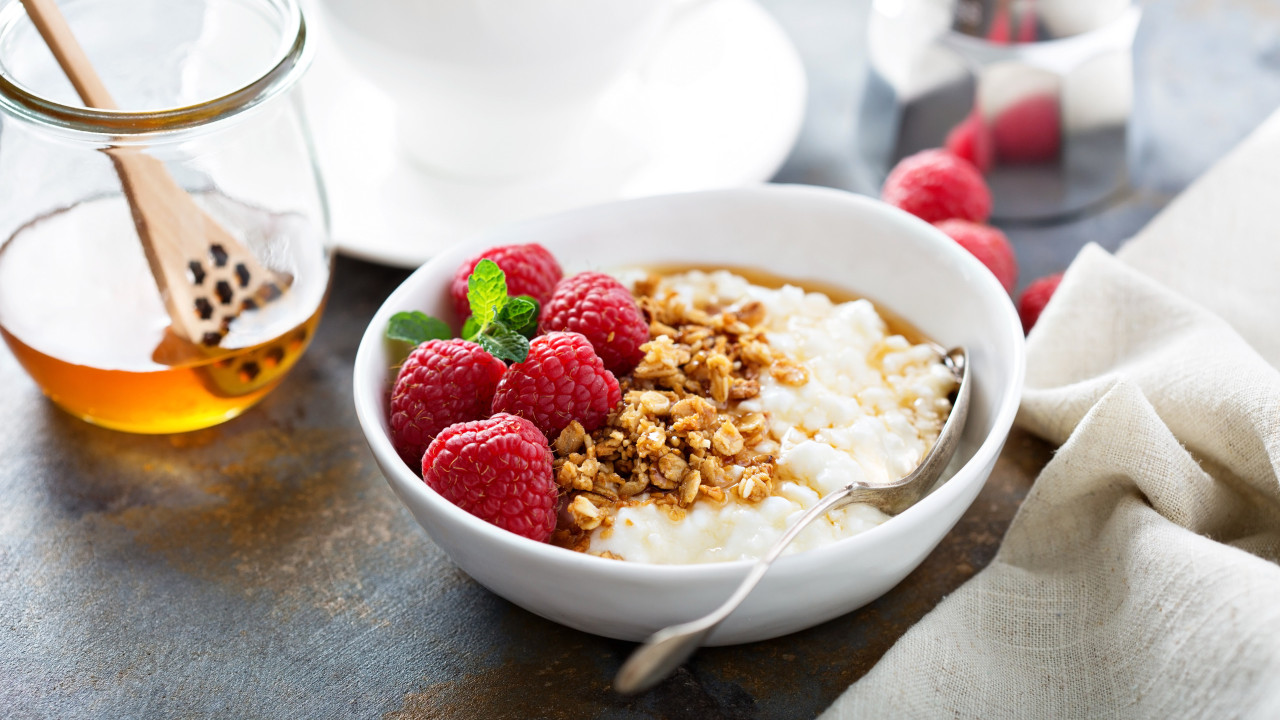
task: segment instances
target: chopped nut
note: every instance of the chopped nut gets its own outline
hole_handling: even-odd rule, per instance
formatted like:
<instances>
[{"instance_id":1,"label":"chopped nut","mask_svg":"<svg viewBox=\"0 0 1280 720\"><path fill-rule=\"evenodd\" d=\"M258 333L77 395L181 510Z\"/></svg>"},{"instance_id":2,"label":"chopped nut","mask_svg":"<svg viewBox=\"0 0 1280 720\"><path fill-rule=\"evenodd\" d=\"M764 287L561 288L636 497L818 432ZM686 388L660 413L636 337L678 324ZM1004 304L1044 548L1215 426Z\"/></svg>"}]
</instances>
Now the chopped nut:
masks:
<instances>
[{"instance_id":1,"label":"chopped nut","mask_svg":"<svg viewBox=\"0 0 1280 720\"><path fill-rule=\"evenodd\" d=\"M743 342L738 354L744 362L754 366L762 367L770 365L772 361L772 353L768 345L762 342L754 341Z\"/></svg>"},{"instance_id":2,"label":"chopped nut","mask_svg":"<svg viewBox=\"0 0 1280 720\"><path fill-rule=\"evenodd\" d=\"M584 428L578 421L574 420L566 427L561 432L555 442L557 455L563 456L567 456L580 450L583 446L587 436Z\"/></svg>"},{"instance_id":3,"label":"chopped nut","mask_svg":"<svg viewBox=\"0 0 1280 720\"><path fill-rule=\"evenodd\" d=\"M639 431L641 424L645 419L643 414L638 407L629 406L622 412L617 415L617 423L621 427L629 434L633 436Z\"/></svg>"},{"instance_id":4,"label":"chopped nut","mask_svg":"<svg viewBox=\"0 0 1280 720\"><path fill-rule=\"evenodd\" d=\"M641 457L658 457L665 448L667 440L666 433L663 428L645 420L639 430L640 434L635 441L636 450Z\"/></svg>"},{"instance_id":5,"label":"chopped nut","mask_svg":"<svg viewBox=\"0 0 1280 720\"><path fill-rule=\"evenodd\" d=\"M770 493L769 485L756 474L745 474L733 488L742 499L749 502L758 502L767 497Z\"/></svg>"},{"instance_id":6,"label":"chopped nut","mask_svg":"<svg viewBox=\"0 0 1280 720\"><path fill-rule=\"evenodd\" d=\"M707 362L707 367L710 377L710 393L717 403L724 404L729 398L729 392L733 383L732 372L732 362L726 355L718 353L711 356Z\"/></svg>"},{"instance_id":7,"label":"chopped nut","mask_svg":"<svg viewBox=\"0 0 1280 720\"><path fill-rule=\"evenodd\" d=\"M683 521L687 514L687 509L674 504L664 504L658 506L670 520L677 523Z\"/></svg>"},{"instance_id":8,"label":"chopped nut","mask_svg":"<svg viewBox=\"0 0 1280 720\"><path fill-rule=\"evenodd\" d=\"M588 488L593 496L601 498L604 501L611 503L617 500L619 496L617 490L616 484L611 482L605 478L597 476L594 481L592 487ZM596 502L597 505L603 506L605 502Z\"/></svg>"},{"instance_id":9,"label":"chopped nut","mask_svg":"<svg viewBox=\"0 0 1280 720\"><path fill-rule=\"evenodd\" d=\"M686 437L686 442L691 449L704 451L711 448L711 441L701 432L695 431L689 433Z\"/></svg>"},{"instance_id":10,"label":"chopped nut","mask_svg":"<svg viewBox=\"0 0 1280 720\"><path fill-rule=\"evenodd\" d=\"M717 502L723 502L725 498L724 491L719 487L702 484L698 487L698 493Z\"/></svg>"},{"instance_id":11,"label":"chopped nut","mask_svg":"<svg viewBox=\"0 0 1280 720\"><path fill-rule=\"evenodd\" d=\"M577 496L585 498L593 505L597 508L609 508L612 504L612 499L602 495L592 492L584 492Z\"/></svg>"},{"instance_id":12,"label":"chopped nut","mask_svg":"<svg viewBox=\"0 0 1280 720\"><path fill-rule=\"evenodd\" d=\"M647 489L649 482L649 477L642 475L637 475L619 485L617 491L618 496L622 498L627 498L642 493Z\"/></svg>"},{"instance_id":13,"label":"chopped nut","mask_svg":"<svg viewBox=\"0 0 1280 720\"><path fill-rule=\"evenodd\" d=\"M730 478L724 469L721 460L714 456L707 456L702 458L698 467L704 481L704 485L708 484L716 486L725 486L730 480Z\"/></svg>"},{"instance_id":14,"label":"chopped nut","mask_svg":"<svg viewBox=\"0 0 1280 720\"><path fill-rule=\"evenodd\" d=\"M744 448L743 438L738 429L731 421L725 421L712 437L712 446L716 452L724 456L734 456Z\"/></svg>"},{"instance_id":15,"label":"chopped nut","mask_svg":"<svg viewBox=\"0 0 1280 720\"><path fill-rule=\"evenodd\" d=\"M671 407L671 399L662 393L654 391L645 391L639 395L639 403L645 411L647 413L653 416L662 416L667 414Z\"/></svg>"},{"instance_id":16,"label":"chopped nut","mask_svg":"<svg viewBox=\"0 0 1280 720\"><path fill-rule=\"evenodd\" d=\"M636 281L633 286L634 294L642 298L647 298L651 296L655 293L661 282L661 276L651 273Z\"/></svg>"},{"instance_id":17,"label":"chopped nut","mask_svg":"<svg viewBox=\"0 0 1280 720\"><path fill-rule=\"evenodd\" d=\"M586 495L579 495L568 505L568 510L576 526L584 530L591 530L599 526L602 521L602 515L599 509L590 501Z\"/></svg>"},{"instance_id":18,"label":"chopped nut","mask_svg":"<svg viewBox=\"0 0 1280 720\"><path fill-rule=\"evenodd\" d=\"M659 470L664 477L670 480L678 480L684 476L689 466L685 459L680 454L672 452L664 455L659 459L658 464Z\"/></svg>"},{"instance_id":19,"label":"chopped nut","mask_svg":"<svg viewBox=\"0 0 1280 720\"><path fill-rule=\"evenodd\" d=\"M679 501L681 505L687 506L694 501L698 494L698 490L701 485L701 474L696 470L689 470L681 482L679 489Z\"/></svg>"},{"instance_id":20,"label":"chopped nut","mask_svg":"<svg viewBox=\"0 0 1280 720\"><path fill-rule=\"evenodd\" d=\"M685 316L690 324L701 326L712 326L714 323L712 316L705 311L694 308L690 308L685 311Z\"/></svg>"},{"instance_id":21,"label":"chopped nut","mask_svg":"<svg viewBox=\"0 0 1280 720\"><path fill-rule=\"evenodd\" d=\"M677 488L679 481L679 477L673 479L667 477L660 472L656 467L651 470L649 481L654 487L664 490L671 490Z\"/></svg>"},{"instance_id":22,"label":"chopped nut","mask_svg":"<svg viewBox=\"0 0 1280 720\"><path fill-rule=\"evenodd\" d=\"M685 326L681 331L678 337L681 343L691 346L698 346L704 341L712 337L714 332L711 328L700 326Z\"/></svg>"},{"instance_id":23,"label":"chopped nut","mask_svg":"<svg viewBox=\"0 0 1280 720\"><path fill-rule=\"evenodd\" d=\"M688 432L692 430L703 430L713 428L717 413L715 408L703 398L698 396L689 396L672 405L671 414L677 420L672 429L679 433Z\"/></svg>"},{"instance_id":24,"label":"chopped nut","mask_svg":"<svg viewBox=\"0 0 1280 720\"><path fill-rule=\"evenodd\" d=\"M760 391L760 386L758 381L754 379L749 379L735 378L728 392L728 396L730 400L737 400L748 399L757 396Z\"/></svg>"},{"instance_id":25,"label":"chopped nut","mask_svg":"<svg viewBox=\"0 0 1280 720\"><path fill-rule=\"evenodd\" d=\"M784 385L793 386L801 386L807 383L809 378L808 369L787 358L779 358L774 360L770 366L770 371L774 378Z\"/></svg>"},{"instance_id":26,"label":"chopped nut","mask_svg":"<svg viewBox=\"0 0 1280 720\"><path fill-rule=\"evenodd\" d=\"M767 455L758 455L752 460L753 464L745 469L735 488L741 498L750 502L757 502L769 496L772 492L772 476L776 466L772 457Z\"/></svg>"},{"instance_id":27,"label":"chopped nut","mask_svg":"<svg viewBox=\"0 0 1280 720\"><path fill-rule=\"evenodd\" d=\"M576 481L579 477L579 473L577 465L568 461L564 461L560 466L556 476L557 482L561 487L570 488L574 487Z\"/></svg>"},{"instance_id":28,"label":"chopped nut","mask_svg":"<svg viewBox=\"0 0 1280 720\"><path fill-rule=\"evenodd\" d=\"M733 315L741 322L751 326L758 325L764 320L766 312L763 304L758 300L751 300L734 311Z\"/></svg>"},{"instance_id":29,"label":"chopped nut","mask_svg":"<svg viewBox=\"0 0 1280 720\"><path fill-rule=\"evenodd\" d=\"M676 337L680 331L670 326L655 320L650 325L650 333L651 337L665 336L672 338Z\"/></svg>"},{"instance_id":30,"label":"chopped nut","mask_svg":"<svg viewBox=\"0 0 1280 720\"><path fill-rule=\"evenodd\" d=\"M641 348L646 354L633 373L635 378L658 378L675 374L679 365L689 361L689 352L676 346L673 340L667 336L660 336L641 346Z\"/></svg>"},{"instance_id":31,"label":"chopped nut","mask_svg":"<svg viewBox=\"0 0 1280 720\"><path fill-rule=\"evenodd\" d=\"M738 431L742 436L745 444L751 446L757 445L763 440L768 429L767 421L764 415L758 412L752 412L744 415L737 419L736 423Z\"/></svg>"}]
</instances>

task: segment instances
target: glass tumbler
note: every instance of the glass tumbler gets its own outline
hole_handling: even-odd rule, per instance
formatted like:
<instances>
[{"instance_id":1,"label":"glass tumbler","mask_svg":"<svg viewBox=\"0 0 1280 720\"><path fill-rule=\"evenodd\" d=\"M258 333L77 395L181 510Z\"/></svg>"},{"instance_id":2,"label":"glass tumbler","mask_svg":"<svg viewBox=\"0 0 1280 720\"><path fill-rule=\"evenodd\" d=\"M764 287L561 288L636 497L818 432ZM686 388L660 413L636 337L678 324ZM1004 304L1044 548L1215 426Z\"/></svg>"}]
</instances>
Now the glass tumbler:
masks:
<instances>
[{"instance_id":1,"label":"glass tumbler","mask_svg":"<svg viewBox=\"0 0 1280 720\"><path fill-rule=\"evenodd\" d=\"M1059 222L1090 212L1120 197L1127 189L1127 128L1132 95L1132 46L1142 9L1136 0L874 0L868 26L870 74L863 112L862 154L883 173L869 180L877 186L898 159L928 148L944 147L973 161L985 175L994 199L993 217L1000 221Z\"/></svg>"},{"instance_id":2,"label":"glass tumbler","mask_svg":"<svg viewBox=\"0 0 1280 720\"><path fill-rule=\"evenodd\" d=\"M277 386L308 345L319 319L332 275L325 200L295 85L310 60L305 23L295 0L60 0L59 7L120 111L85 108L18 0L0 0L0 332L14 355L44 393L65 410L94 424L139 433L177 432L211 426L236 416ZM226 314L220 341L192 342L172 327L178 312L207 313L207 308L166 307L170 299L152 270L113 158L122 153L144 154L158 162L200 209L280 279L279 295ZM201 263L225 263L216 244L206 244L210 257L192 259L186 279L198 286L204 274Z\"/></svg>"}]
</instances>

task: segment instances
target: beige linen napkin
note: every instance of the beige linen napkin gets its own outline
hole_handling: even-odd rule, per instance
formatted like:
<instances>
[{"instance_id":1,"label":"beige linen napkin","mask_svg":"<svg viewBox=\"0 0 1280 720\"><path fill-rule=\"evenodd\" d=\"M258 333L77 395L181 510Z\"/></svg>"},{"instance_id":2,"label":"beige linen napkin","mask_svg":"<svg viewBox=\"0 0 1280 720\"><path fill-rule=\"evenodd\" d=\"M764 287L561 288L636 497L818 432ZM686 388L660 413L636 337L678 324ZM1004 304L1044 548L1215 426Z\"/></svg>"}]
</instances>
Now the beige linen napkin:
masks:
<instances>
[{"instance_id":1,"label":"beige linen napkin","mask_svg":"<svg viewBox=\"0 0 1280 720\"><path fill-rule=\"evenodd\" d=\"M912 629L822 716L827 720L892 717L1004 718L1134 717L1145 718L1280 718L1280 353L1280 112L1166 210L1113 258L1095 245L1082 250L1029 340L1027 384L1018 423L1062 447L1036 481L990 566L956 591Z\"/></svg>"}]
</instances>

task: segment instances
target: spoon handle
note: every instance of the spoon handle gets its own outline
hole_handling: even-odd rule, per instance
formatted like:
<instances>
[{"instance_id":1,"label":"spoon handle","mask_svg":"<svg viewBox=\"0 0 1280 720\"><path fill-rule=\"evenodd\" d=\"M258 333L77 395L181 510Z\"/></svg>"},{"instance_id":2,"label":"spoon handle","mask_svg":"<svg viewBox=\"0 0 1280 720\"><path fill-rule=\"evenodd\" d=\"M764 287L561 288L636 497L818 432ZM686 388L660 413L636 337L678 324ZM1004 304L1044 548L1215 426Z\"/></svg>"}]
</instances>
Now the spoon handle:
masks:
<instances>
[{"instance_id":1,"label":"spoon handle","mask_svg":"<svg viewBox=\"0 0 1280 720\"><path fill-rule=\"evenodd\" d=\"M52 0L20 0L29 16L84 103L90 107L101 109L117 109L113 100L82 48L73 35L64 17Z\"/></svg>"},{"instance_id":2,"label":"spoon handle","mask_svg":"<svg viewBox=\"0 0 1280 720\"><path fill-rule=\"evenodd\" d=\"M714 628L736 609L768 571L772 563L802 530L827 512L850 502L852 489L859 485L851 485L827 495L797 520L753 566L729 598L713 611L695 620L666 628L652 635L624 662L615 679L614 688L625 696L649 689L673 671L691 655Z\"/></svg>"},{"instance_id":3,"label":"spoon handle","mask_svg":"<svg viewBox=\"0 0 1280 720\"><path fill-rule=\"evenodd\" d=\"M838 508L843 507L852 501L852 491L862 485L852 484L823 497L816 504L805 512L774 544L765 555L758 559L733 594L716 610L704 619L713 626L725 619L746 597L764 576L772 564L798 535L815 520Z\"/></svg>"}]
</instances>

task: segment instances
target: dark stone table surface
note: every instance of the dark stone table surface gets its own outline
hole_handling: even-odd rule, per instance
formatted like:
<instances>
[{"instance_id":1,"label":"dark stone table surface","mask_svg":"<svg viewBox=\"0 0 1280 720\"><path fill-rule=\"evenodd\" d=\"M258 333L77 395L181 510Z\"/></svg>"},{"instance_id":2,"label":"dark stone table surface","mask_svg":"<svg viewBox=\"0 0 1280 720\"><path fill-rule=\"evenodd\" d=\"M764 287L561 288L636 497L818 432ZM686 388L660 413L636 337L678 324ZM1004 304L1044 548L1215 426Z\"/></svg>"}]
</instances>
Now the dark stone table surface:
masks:
<instances>
[{"instance_id":1,"label":"dark stone table surface","mask_svg":"<svg viewBox=\"0 0 1280 720\"><path fill-rule=\"evenodd\" d=\"M1015 430L987 486L968 513L923 565L887 595L858 611L803 632L759 644L703 650L673 678L645 695L626 699L610 691L610 679L632 645L568 630L523 611L483 589L450 563L388 490L364 443L352 409L350 376L357 340L370 315L407 272L339 258L331 299L314 344L282 386L246 415L214 429L173 436L133 436L96 428L64 414L44 399L5 349L0 354L0 716L15 718L111 717L802 718L816 715L943 597L984 566L1052 448ZM1069 225L1010 228L1025 280L1063 268L1086 241L1114 248L1280 104L1280 5L1268 0L1170 0L1148 3L1136 50L1137 85L1130 158L1134 189L1116 204ZM833 0L767 0L766 4L798 43L812 82L808 116L799 145L775 180L849 187L855 116L866 69L863 51L868 3Z\"/></svg>"}]
</instances>

